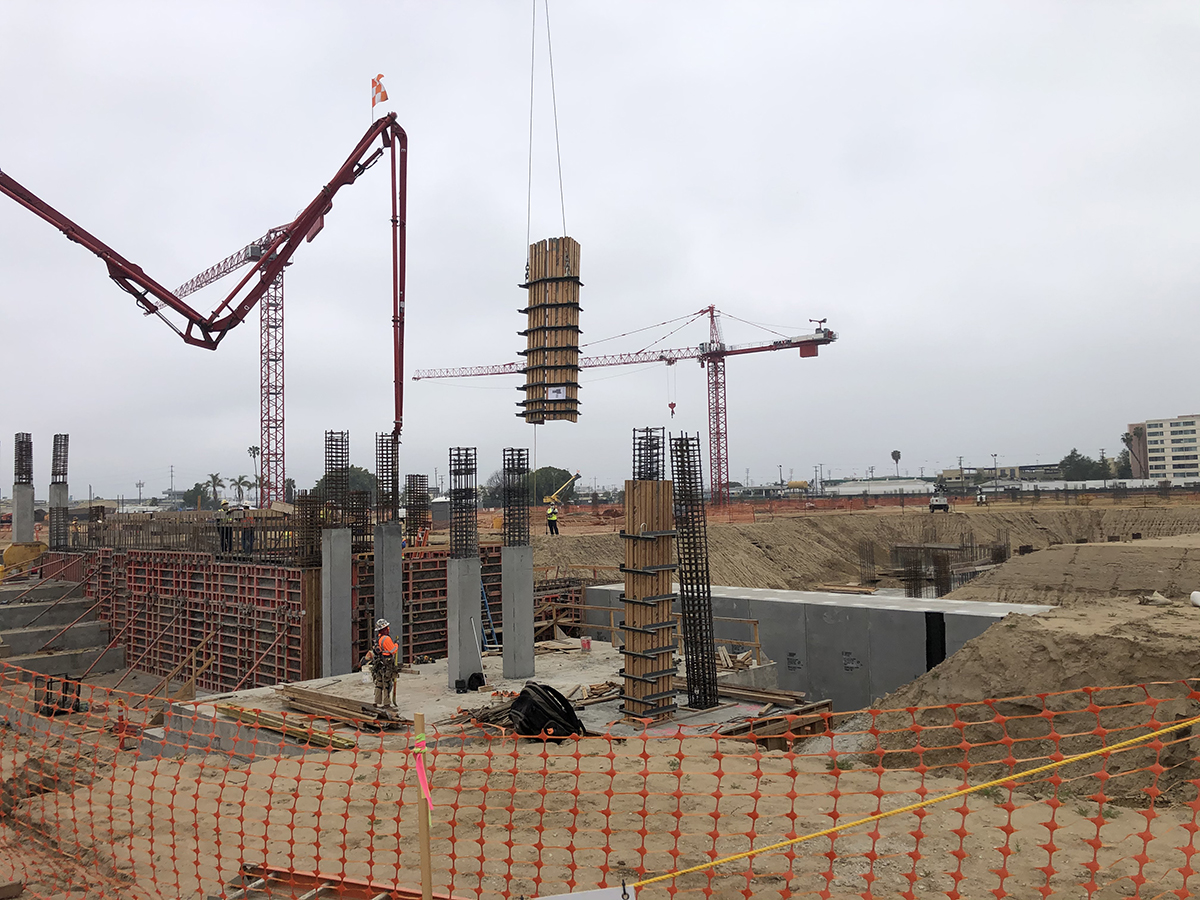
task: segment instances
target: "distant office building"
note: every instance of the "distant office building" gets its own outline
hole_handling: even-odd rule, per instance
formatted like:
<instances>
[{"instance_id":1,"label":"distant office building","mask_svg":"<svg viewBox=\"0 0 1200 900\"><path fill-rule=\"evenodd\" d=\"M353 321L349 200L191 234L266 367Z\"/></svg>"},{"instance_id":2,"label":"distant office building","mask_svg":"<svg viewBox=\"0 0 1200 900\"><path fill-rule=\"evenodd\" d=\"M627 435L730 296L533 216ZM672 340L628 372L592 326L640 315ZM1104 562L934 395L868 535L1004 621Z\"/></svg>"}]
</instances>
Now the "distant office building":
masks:
<instances>
[{"instance_id":1,"label":"distant office building","mask_svg":"<svg viewBox=\"0 0 1200 900\"><path fill-rule=\"evenodd\" d=\"M940 479L946 486L953 487L991 481L995 479L1010 481L1039 481L1056 480L1061 478L1061 471L1058 464L1034 464L1036 465L1018 466L1000 465L995 467L985 466L976 468L966 467L962 469L946 469L942 471Z\"/></svg>"},{"instance_id":2,"label":"distant office building","mask_svg":"<svg viewBox=\"0 0 1200 900\"><path fill-rule=\"evenodd\" d=\"M1197 423L1200 419L1200 414L1191 414L1170 419L1158 419L1128 425L1128 431L1133 437L1130 449L1130 459L1133 477L1166 480L1200 479L1200 452L1197 437Z\"/></svg>"}]
</instances>

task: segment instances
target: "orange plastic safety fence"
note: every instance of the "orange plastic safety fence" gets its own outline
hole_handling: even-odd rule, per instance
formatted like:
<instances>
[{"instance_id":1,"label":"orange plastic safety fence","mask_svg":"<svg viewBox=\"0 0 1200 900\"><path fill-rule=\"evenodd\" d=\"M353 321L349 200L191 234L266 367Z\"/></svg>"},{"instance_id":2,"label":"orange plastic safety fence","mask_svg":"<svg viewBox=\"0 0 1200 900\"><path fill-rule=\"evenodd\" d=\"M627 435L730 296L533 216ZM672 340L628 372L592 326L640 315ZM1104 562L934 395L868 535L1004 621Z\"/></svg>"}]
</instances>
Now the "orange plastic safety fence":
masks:
<instances>
[{"instance_id":1,"label":"orange plastic safety fence","mask_svg":"<svg viewBox=\"0 0 1200 900\"><path fill-rule=\"evenodd\" d=\"M465 898L533 897L632 883L823 830L1001 777L1003 786L647 886L639 897L774 898L1189 897L1200 885L1195 868L1200 761L1191 726L1122 752L1105 754L1023 780L1021 771L1102 748L1200 714L1200 684L1175 682L1078 690L943 706L759 721L755 741L719 736L704 728L613 725L597 736L551 743L475 727L431 727L428 757L434 807L431 833L435 892ZM229 897L244 884L243 866L316 874L334 886L325 896L372 896L371 890L419 888L418 796L411 731L360 731L284 710L272 697L259 697L298 737L228 716L205 704L174 705L155 728L140 696L84 686L78 696L46 693L19 669L3 668L0 675L0 883L22 881L31 897ZM271 896L301 896L321 883L300 875L295 882L277 882Z\"/></svg>"}]
</instances>

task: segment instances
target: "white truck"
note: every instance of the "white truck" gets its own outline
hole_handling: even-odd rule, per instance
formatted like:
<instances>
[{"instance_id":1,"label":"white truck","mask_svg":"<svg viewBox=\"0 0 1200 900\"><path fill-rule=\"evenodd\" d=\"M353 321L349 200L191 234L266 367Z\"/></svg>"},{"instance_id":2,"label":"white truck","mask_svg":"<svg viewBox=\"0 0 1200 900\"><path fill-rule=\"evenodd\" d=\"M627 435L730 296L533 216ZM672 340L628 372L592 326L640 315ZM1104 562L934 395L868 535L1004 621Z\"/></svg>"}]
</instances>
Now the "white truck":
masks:
<instances>
[{"instance_id":1,"label":"white truck","mask_svg":"<svg viewBox=\"0 0 1200 900\"><path fill-rule=\"evenodd\" d=\"M931 513L940 510L948 513L951 511L949 499L944 492L938 491L930 496L929 507Z\"/></svg>"}]
</instances>

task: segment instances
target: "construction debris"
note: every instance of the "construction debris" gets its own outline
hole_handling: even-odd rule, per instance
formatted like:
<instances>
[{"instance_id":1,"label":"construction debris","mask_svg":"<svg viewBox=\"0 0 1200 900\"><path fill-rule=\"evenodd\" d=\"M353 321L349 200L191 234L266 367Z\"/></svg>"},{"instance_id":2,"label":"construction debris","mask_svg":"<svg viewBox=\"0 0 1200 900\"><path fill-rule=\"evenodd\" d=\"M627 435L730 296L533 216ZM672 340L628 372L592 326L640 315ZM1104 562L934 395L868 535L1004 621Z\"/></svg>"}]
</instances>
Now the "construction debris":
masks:
<instances>
[{"instance_id":1,"label":"construction debris","mask_svg":"<svg viewBox=\"0 0 1200 900\"><path fill-rule=\"evenodd\" d=\"M291 708L332 721L359 727L377 728L382 730L411 724L411 719L404 718L395 710L384 709L362 701L327 694L322 692L293 685L280 685L275 690Z\"/></svg>"},{"instance_id":2,"label":"construction debris","mask_svg":"<svg viewBox=\"0 0 1200 900\"><path fill-rule=\"evenodd\" d=\"M282 716L264 711L254 711L229 703L216 704L216 709L223 714L242 722L282 734L300 743L321 747L330 747L340 750L356 748L356 742L350 738L328 732L317 731L312 727L306 728L286 721Z\"/></svg>"},{"instance_id":3,"label":"construction debris","mask_svg":"<svg viewBox=\"0 0 1200 900\"><path fill-rule=\"evenodd\" d=\"M832 702L825 700L793 708L767 718L755 717L723 727L716 733L721 736L754 743L768 750L787 750L797 740L825 731L827 718L832 712Z\"/></svg>"}]
</instances>

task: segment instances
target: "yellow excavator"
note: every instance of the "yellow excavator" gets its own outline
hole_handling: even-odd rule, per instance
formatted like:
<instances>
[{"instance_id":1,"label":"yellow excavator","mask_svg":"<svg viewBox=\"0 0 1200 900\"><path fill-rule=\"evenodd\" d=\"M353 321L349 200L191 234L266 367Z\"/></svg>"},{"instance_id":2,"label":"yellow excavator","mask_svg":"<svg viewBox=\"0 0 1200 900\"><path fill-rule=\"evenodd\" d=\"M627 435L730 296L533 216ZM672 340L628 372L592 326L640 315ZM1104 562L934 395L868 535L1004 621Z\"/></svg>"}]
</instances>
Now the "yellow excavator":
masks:
<instances>
[{"instance_id":1,"label":"yellow excavator","mask_svg":"<svg viewBox=\"0 0 1200 900\"><path fill-rule=\"evenodd\" d=\"M3 563L0 567L0 580L13 577L28 571L49 549L45 542L36 541L14 543L4 550L2 558Z\"/></svg>"},{"instance_id":2,"label":"yellow excavator","mask_svg":"<svg viewBox=\"0 0 1200 900\"><path fill-rule=\"evenodd\" d=\"M577 481L581 479L580 473L576 471L576 474L569 479L552 494L544 497L542 502L548 504L557 504L561 502L561 495L571 486Z\"/></svg>"}]
</instances>

